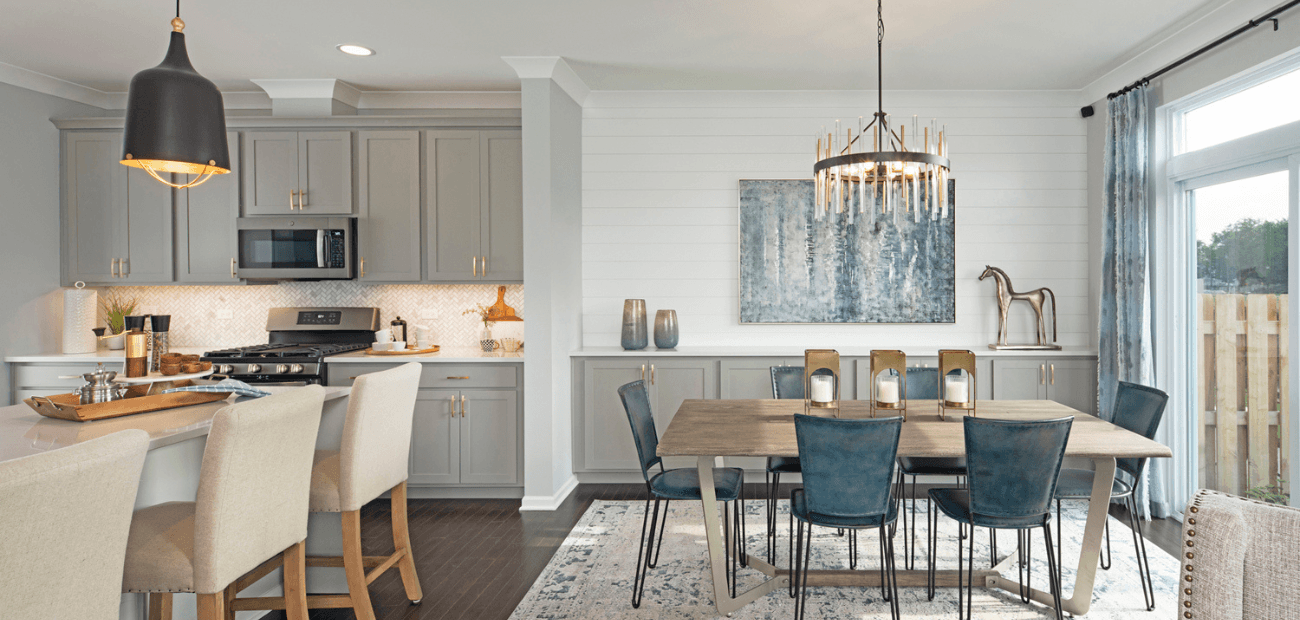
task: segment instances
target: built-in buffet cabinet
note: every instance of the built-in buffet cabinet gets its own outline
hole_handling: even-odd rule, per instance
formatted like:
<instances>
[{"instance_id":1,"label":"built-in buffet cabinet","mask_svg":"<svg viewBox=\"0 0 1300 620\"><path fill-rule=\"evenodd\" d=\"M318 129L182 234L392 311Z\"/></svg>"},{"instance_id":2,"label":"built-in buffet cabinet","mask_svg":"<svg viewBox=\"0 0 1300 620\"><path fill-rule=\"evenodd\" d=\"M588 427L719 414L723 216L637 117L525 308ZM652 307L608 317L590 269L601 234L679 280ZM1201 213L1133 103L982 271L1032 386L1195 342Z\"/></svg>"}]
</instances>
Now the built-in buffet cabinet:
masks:
<instances>
[{"instance_id":1,"label":"built-in buffet cabinet","mask_svg":"<svg viewBox=\"0 0 1300 620\"><path fill-rule=\"evenodd\" d=\"M617 389L631 381L646 380L657 430L661 437L684 399L772 399L771 366L802 366L802 357L770 357L748 356L708 357L654 355L639 357L630 352L626 355L578 357L573 358L574 391L573 442L575 471L582 482L631 481L628 472L639 472L637 453ZM978 399L1053 400L1089 414L1095 414L1097 361L1094 355L1048 357L1006 357L982 356L977 359L977 395ZM842 399L866 399L868 393L869 359L864 357L846 357L841 360ZM726 466L741 467L761 477L764 458L725 458ZM936 357L909 357L909 367L937 367ZM685 458L667 466L693 466Z\"/></svg>"},{"instance_id":2,"label":"built-in buffet cabinet","mask_svg":"<svg viewBox=\"0 0 1300 620\"><path fill-rule=\"evenodd\" d=\"M121 130L63 129L63 286L80 281L99 286L151 284L238 284L236 219L240 216L357 216L356 277L364 283L510 283L522 281L522 148L519 129L366 129L322 131L230 131L228 137L233 171L193 188L173 191L138 169L121 166Z\"/></svg>"}]
</instances>

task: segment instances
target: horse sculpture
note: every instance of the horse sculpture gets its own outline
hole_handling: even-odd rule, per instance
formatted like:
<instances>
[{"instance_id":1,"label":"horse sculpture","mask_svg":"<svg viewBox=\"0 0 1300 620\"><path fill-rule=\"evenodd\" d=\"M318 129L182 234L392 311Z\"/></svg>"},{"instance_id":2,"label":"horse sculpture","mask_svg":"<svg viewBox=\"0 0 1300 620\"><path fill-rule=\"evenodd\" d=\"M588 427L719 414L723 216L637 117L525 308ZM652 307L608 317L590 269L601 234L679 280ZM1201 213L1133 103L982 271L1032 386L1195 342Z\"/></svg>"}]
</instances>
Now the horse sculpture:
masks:
<instances>
[{"instance_id":1,"label":"horse sculpture","mask_svg":"<svg viewBox=\"0 0 1300 620\"><path fill-rule=\"evenodd\" d=\"M981 281L991 276L996 280L999 310L998 343L989 347L997 349L1013 349L1017 348L1038 349L1061 349L1056 345L1058 320L1054 293L1045 287L1025 292L1017 292L1013 290L1009 277L1004 271L998 268L986 265L985 271L978 277ZM1027 301L1037 315L1037 345L1007 345L1007 330L1008 315L1011 303L1017 300ZM1051 303L1052 325L1052 341L1047 342L1047 333L1043 310L1043 306L1049 295Z\"/></svg>"}]
</instances>

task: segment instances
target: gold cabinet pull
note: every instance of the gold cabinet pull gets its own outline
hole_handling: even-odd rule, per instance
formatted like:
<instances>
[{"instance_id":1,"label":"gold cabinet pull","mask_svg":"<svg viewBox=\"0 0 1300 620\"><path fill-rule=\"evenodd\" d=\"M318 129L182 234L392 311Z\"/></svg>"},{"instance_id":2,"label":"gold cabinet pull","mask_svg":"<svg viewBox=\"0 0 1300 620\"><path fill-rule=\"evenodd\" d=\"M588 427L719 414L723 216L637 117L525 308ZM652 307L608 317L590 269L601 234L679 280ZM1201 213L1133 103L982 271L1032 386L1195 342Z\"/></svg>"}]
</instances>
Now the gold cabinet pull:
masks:
<instances>
[{"instance_id":1,"label":"gold cabinet pull","mask_svg":"<svg viewBox=\"0 0 1300 620\"><path fill-rule=\"evenodd\" d=\"M642 381L646 381L646 372L647 368L645 364L642 364L640 368L641 374L641 379Z\"/></svg>"},{"instance_id":2,"label":"gold cabinet pull","mask_svg":"<svg viewBox=\"0 0 1300 620\"><path fill-rule=\"evenodd\" d=\"M458 413L457 408L457 397L454 395L450 397L451 403L451 417L457 417Z\"/></svg>"},{"instance_id":3,"label":"gold cabinet pull","mask_svg":"<svg viewBox=\"0 0 1300 620\"><path fill-rule=\"evenodd\" d=\"M476 255L473 259L473 273L474 277L478 277L478 258Z\"/></svg>"},{"instance_id":4,"label":"gold cabinet pull","mask_svg":"<svg viewBox=\"0 0 1300 620\"><path fill-rule=\"evenodd\" d=\"M294 210L296 205L295 204L295 199L297 195L297 190L290 190L290 200L289 202L290 210Z\"/></svg>"},{"instance_id":5,"label":"gold cabinet pull","mask_svg":"<svg viewBox=\"0 0 1300 620\"><path fill-rule=\"evenodd\" d=\"M1045 365L1040 364L1040 384L1046 384L1045 373Z\"/></svg>"},{"instance_id":6,"label":"gold cabinet pull","mask_svg":"<svg viewBox=\"0 0 1300 620\"><path fill-rule=\"evenodd\" d=\"M652 363L650 366L650 384L653 385L655 384L655 367Z\"/></svg>"},{"instance_id":7,"label":"gold cabinet pull","mask_svg":"<svg viewBox=\"0 0 1300 620\"><path fill-rule=\"evenodd\" d=\"M117 267L118 259L115 258L111 260L110 275L115 278L118 277L117 272Z\"/></svg>"},{"instance_id":8,"label":"gold cabinet pull","mask_svg":"<svg viewBox=\"0 0 1300 620\"><path fill-rule=\"evenodd\" d=\"M1050 371L1050 381L1051 385L1055 385L1055 380L1054 363L1049 365Z\"/></svg>"},{"instance_id":9,"label":"gold cabinet pull","mask_svg":"<svg viewBox=\"0 0 1300 620\"><path fill-rule=\"evenodd\" d=\"M305 208L305 197L308 191L304 190L300 190L298 194L298 210L301 211Z\"/></svg>"},{"instance_id":10,"label":"gold cabinet pull","mask_svg":"<svg viewBox=\"0 0 1300 620\"><path fill-rule=\"evenodd\" d=\"M487 257L483 255L482 260L482 277L486 277L488 270L488 264Z\"/></svg>"},{"instance_id":11,"label":"gold cabinet pull","mask_svg":"<svg viewBox=\"0 0 1300 620\"><path fill-rule=\"evenodd\" d=\"M120 258L119 260L118 267L119 277L126 278L129 274L128 259Z\"/></svg>"},{"instance_id":12,"label":"gold cabinet pull","mask_svg":"<svg viewBox=\"0 0 1300 620\"><path fill-rule=\"evenodd\" d=\"M236 269L237 263L237 259L232 256L230 264L230 274L232 279L237 279L237 273Z\"/></svg>"},{"instance_id":13,"label":"gold cabinet pull","mask_svg":"<svg viewBox=\"0 0 1300 620\"><path fill-rule=\"evenodd\" d=\"M460 414L463 419L466 415L467 411L467 398L463 393L460 397L461 403L461 407Z\"/></svg>"},{"instance_id":14,"label":"gold cabinet pull","mask_svg":"<svg viewBox=\"0 0 1300 620\"><path fill-rule=\"evenodd\" d=\"M365 261L364 257L360 257L360 269L359 278L365 278Z\"/></svg>"},{"instance_id":15,"label":"gold cabinet pull","mask_svg":"<svg viewBox=\"0 0 1300 620\"><path fill-rule=\"evenodd\" d=\"M448 375L447 380L468 380L472 377L466 376L449 376Z\"/></svg>"}]
</instances>

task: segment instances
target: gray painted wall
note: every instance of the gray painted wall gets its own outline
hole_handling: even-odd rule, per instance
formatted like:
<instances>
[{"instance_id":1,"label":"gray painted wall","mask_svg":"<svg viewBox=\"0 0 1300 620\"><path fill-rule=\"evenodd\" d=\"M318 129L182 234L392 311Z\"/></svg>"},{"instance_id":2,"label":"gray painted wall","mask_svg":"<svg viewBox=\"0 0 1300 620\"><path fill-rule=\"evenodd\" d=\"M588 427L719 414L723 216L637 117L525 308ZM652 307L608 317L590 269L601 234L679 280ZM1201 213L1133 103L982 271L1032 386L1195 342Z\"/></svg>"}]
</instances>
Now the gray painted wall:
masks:
<instances>
[{"instance_id":1,"label":"gray painted wall","mask_svg":"<svg viewBox=\"0 0 1300 620\"><path fill-rule=\"evenodd\" d=\"M56 117L101 116L103 111L90 106L0 83L0 188L0 261L4 266L0 271L0 359L10 354L60 350L62 343L62 296L60 292L60 167L59 132L49 120ZM10 373L8 364L3 364L3 379L0 383L0 404L10 401Z\"/></svg>"}]
</instances>

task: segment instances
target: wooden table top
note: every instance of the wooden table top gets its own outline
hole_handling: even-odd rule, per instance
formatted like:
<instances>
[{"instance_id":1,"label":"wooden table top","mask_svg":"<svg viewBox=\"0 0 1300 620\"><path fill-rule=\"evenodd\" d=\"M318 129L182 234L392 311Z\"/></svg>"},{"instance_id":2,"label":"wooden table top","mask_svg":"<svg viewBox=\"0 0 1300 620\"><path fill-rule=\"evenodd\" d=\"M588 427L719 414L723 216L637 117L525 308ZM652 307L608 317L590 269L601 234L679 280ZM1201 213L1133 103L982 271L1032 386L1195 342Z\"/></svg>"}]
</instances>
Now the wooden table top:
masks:
<instances>
[{"instance_id":1,"label":"wooden table top","mask_svg":"<svg viewBox=\"0 0 1300 620\"><path fill-rule=\"evenodd\" d=\"M798 456L793 414L804 413L804 400L685 400L657 445L659 456ZM977 402L978 416L983 418L1028 420L1057 418L1071 415L1075 417L1066 451L1068 457L1172 457L1168 447L1102 420L1053 401L1039 400L992 400ZM940 421L935 400L910 400L907 421L903 426L898 451L899 456L922 457L959 457L965 454L962 412L949 409L946 419ZM867 401L842 401L840 418L870 418ZM894 413L881 410L877 417L888 417Z\"/></svg>"}]
</instances>

